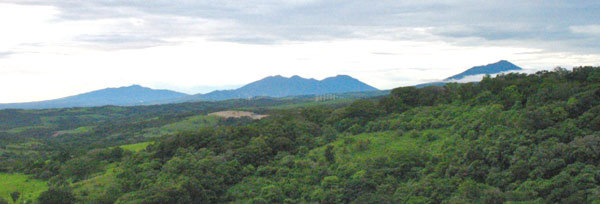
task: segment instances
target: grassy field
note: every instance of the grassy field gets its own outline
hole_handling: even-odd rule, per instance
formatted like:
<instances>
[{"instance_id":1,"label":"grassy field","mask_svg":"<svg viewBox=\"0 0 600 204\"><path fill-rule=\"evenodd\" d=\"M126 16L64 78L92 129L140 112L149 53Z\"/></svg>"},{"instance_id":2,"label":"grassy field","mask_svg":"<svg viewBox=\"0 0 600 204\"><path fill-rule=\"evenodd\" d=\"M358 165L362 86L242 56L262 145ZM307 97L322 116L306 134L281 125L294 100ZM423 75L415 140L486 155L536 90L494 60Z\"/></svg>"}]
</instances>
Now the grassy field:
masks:
<instances>
[{"instance_id":1,"label":"grassy field","mask_svg":"<svg viewBox=\"0 0 600 204\"><path fill-rule=\"evenodd\" d=\"M181 121L165 125L161 127L150 128L143 130L143 136L148 138L157 137L164 135L171 134L181 131L191 131L199 128L206 127L216 126L220 119L216 116L204 115L196 115L198 116L193 116Z\"/></svg>"},{"instance_id":2,"label":"grassy field","mask_svg":"<svg viewBox=\"0 0 600 204\"><path fill-rule=\"evenodd\" d=\"M334 99L336 100L320 101L314 101L310 100L306 102L301 103L289 104L274 106L273 106L269 108L278 109L283 109L298 108L302 108L315 106L324 105L332 105L349 104L356 100L357 99ZM245 110L247 109L243 109L241 110Z\"/></svg>"},{"instance_id":3,"label":"grassy field","mask_svg":"<svg viewBox=\"0 0 600 204\"><path fill-rule=\"evenodd\" d=\"M444 143L454 139L444 134L445 129L434 129L436 130L418 131L412 131L401 133L393 131L365 133L354 135L340 135L339 139L329 144L335 147L336 156L336 160L345 162L346 163L365 164L369 159L381 157L386 157L394 155L402 155L420 157L424 156L429 157L433 156L432 152L440 152L443 147ZM327 145L317 148L310 153L314 157L318 157L323 154ZM427 137L431 138L433 137L438 138L431 141L427 140Z\"/></svg>"},{"instance_id":4,"label":"grassy field","mask_svg":"<svg viewBox=\"0 0 600 204\"><path fill-rule=\"evenodd\" d=\"M47 186L46 182L29 178L29 176L21 174L10 174L0 173L0 197L2 197L6 200L12 203L12 200L10 194L13 192L19 192L22 194L17 202L21 203L24 201L34 201L43 191L47 190Z\"/></svg>"},{"instance_id":5,"label":"grassy field","mask_svg":"<svg viewBox=\"0 0 600 204\"><path fill-rule=\"evenodd\" d=\"M94 126L82 126L84 127L79 127L75 129L60 131L63 134L82 134L91 132L93 130Z\"/></svg>"},{"instance_id":6,"label":"grassy field","mask_svg":"<svg viewBox=\"0 0 600 204\"><path fill-rule=\"evenodd\" d=\"M177 132L184 131L192 131L204 127L208 127L215 126L219 123L220 118L216 116L200 115L196 115L177 122L158 127L144 129L141 134L147 138L152 138L159 137L164 135L173 134ZM136 152L138 152L144 149L153 142L141 142L143 143L138 143L120 146L121 148Z\"/></svg>"},{"instance_id":7,"label":"grassy field","mask_svg":"<svg viewBox=\"0 0 600 204\"><path fill-rule=\"evenodd\" d=\"M118 146L121 147L122 149L129 150L134 152L138 152L143 150L146 149L147 146L153 143L154 142L143 142L141 143L140 143L125 145Z\"/></svg>"},{"instance_id":8,"label":"grassy field","mask_svg":"<svg viewBox=\"0 0 600 204\"><path fill-rule=\"evenodd\" d=\"M101 199L97 196L101 196L105 194L113 187L117 185L116 180L116 166L116 162L111 164L107 165L105 171L93 176L89 179L77 182L72 184L73 192L75 196L79 199L84 200L97 200Z\"/></svg>"},{"instance_id":9,"label":"grassy field","mask_svg":"<svg viewBox=\"0 0 600 204\"><path fill-rule=\"evenodd\" d=\"M18 134L28 130L38 129L45 128L49 128L46 126L30 126L26 127L21 127L15 128L5 131L5 132L9 133Z\"/></svg>"}]
</instances>

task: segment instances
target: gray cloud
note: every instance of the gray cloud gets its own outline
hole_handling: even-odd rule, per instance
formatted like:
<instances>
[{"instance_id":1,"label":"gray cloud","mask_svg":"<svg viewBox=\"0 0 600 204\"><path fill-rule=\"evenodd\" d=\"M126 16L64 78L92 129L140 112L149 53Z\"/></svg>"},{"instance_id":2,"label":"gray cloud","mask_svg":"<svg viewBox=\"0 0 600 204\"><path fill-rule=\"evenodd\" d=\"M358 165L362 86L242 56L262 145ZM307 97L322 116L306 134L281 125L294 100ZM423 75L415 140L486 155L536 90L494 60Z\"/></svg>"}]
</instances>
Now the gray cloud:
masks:
<instances>
[{"instance_id":1,"label":"gray cloud","mask_svg":"<svg viewBox=\"0 0 600 204\"><path fill-rule=\"evenodd\" d=\"M76 41L80 41L94 43L106 44L110 45L129 44L151 44L155 45L162 44L167 44L167 42L160 40L152 38L148 38L144 36L137 36L118 34L112 34L108 35L104 34L100 34L98 35L82 35L75 38Z\"/></svg>"},{"instance_id":2,"label":"gray cloud","mask_svg":"<svg viewBox=\"0 0 600 204\"><path fill-rule=\"evenodd\" d=\"M543 1L539 0L527 1L516 0L494 1L442 1L424 0L402 1L331 1L313 0L309 1L275 0L245 1L213 0L203 1L181 0L131 1L120 0L108 1L62 1L42 0L24 1L18 0L13 3L57 6L62 12L59 21L68 21L123 18L140 18L146 23L141 27L126 28L110 33L91 34L75 39L88 42L128 45L136 45L145 44L153 46L168 38L201 36L214 40L264 44L285 41L306 41L340 39L367 38L393 40L441 40L452 43L471 45L489 44L494 45L524 45L549 51L567 51L600 53L600 39L597 25L600 21L600 2L595 0L579 0L571 1L551 0ZM425 30L414 30L421 27Z\"/></svg>"},{"instance_id":3,"label":"gray cloud","mask_svg":"<svg viewBox=\"0 0 600 204\"><path fill-rule=\"evenodd\" d=\"M16 52L12 52L10 51L4 52L0 51L0 58L4 58L14 54L16 54Z\"/></svg>"}]
</instances>

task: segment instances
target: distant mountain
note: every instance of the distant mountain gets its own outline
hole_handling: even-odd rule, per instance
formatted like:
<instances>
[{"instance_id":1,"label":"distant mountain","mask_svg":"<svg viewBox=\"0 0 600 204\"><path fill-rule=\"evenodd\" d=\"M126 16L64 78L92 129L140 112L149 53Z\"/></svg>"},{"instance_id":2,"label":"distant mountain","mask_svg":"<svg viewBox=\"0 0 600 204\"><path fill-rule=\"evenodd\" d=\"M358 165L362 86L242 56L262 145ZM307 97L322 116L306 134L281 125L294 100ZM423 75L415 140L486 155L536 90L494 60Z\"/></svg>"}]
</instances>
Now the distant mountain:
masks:
<instances>
[{"instance_id":1,"label":"distant mountain","mask_svg":"<svg viewBox=\"0 0 600 204\"><path fill-rule=\"evenodd\" d=\"M188 95L183 93L167 90L157 90L136 85L125 87L104 89L58 99L35 102L20 103L0 104L0 109L6 109L10 108L19 109L40 109L55 108L86 107L110 105L121 106L144 105L184 102L203 100L223 100L240 98L267 97L278 97L331 94L339 93L362 92L377 91L379 90L349 76L343 75L327 78L322 80L308 79L297 76L288 78L280 76L272 76L246 85L238 89L232 90L215 91L205 94ZM371 93L374 95L380 94L378 93Z\"/></svg>"},{"instance_id":2,"label":"distant mountain","mask_svg":"<svg viewBox=\"0 0 600 204\"><path fill-rule=\"evenodd\" d=\"M473 67L463 72L453 76L449 77L444 80L445 81L459 80L464 78L464 77L476 75L487 74L497 74L503 72L522 70L522 68L517 66L510 62L505 60L501 60L501 61L494 63L486 65L478 66Z\"/></svg>"},{"instance_id":3,"label":"distant mountain","mask_svg":"<svg viewBox=\"0 0 600 204\"><path fill-rule=\"evenodd\" d=\"M415 85L416 88L420 88L432 86L445 86L447 82L429 82L431 83L426 83Z\"/></svg>"},{"instance_id":4,"label":"distant mountain","mask_svg":"<svg viewBox=\"0 0 600 204\"><path fill-rule=\"evenodd\" d=\"M359 92L376 91L379 90L356 79L346 75L339 75L334 77L330 77L322 80L308 79L297 76L293 76L289 78L280 76L272 76L256 81L234 90L228 90L216 91L205 94L200 94L184 97L184 101L205 100L224 100L238 98L249 98L262 96L271 97L299 96L300 95L317 95L338 93Z\"/></svg>"},{"instance_id":5,"label":"distant mountain","mask_svg":"<svg viewBox=\"0 0 600 204\"><path fill-rule=\"evenodd\" d=\"M437 82L433 82L421 84L416 85L417 88L432 86L444 86L446 83L453 82L463 79L470 76L484 75L488 74L490 75L494 74L498 74L504 72L516 71L523 70L522 68L517 66L510 62L505 60L500 60L498 62L486 65L478 66L473 67L465 71L447 78L442 81Z\"/></svg>"},{"instance_id":6,"label":"distant mountain","mask_svg":"<svg viewBox=\"0 0 600 204\"><path fill-rule=\"evenodd\" d=\"M81 94L53 100L34 102L20 103L0 104L0 109L14 108L27 109L65 108L72 107L87 107L109 105L126 106L137 105L158 104L170 100L187 96L187 94L166 90L157 90L137 85L132 85L132 86L116 88L108 88Z\"/></svg>"}]
</instances>

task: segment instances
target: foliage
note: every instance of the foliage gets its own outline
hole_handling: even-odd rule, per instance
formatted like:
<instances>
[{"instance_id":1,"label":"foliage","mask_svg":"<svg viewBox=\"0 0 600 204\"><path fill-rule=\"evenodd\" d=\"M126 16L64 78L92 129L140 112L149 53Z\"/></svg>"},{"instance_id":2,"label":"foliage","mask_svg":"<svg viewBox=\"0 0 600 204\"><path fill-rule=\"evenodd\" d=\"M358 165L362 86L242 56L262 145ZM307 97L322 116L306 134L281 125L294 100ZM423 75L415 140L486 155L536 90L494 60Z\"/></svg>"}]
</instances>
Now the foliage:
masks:
<instances>
[{"instance_id":1,"label":"foliage","mask_svg":"<svg viewBox=\"0 0 600 204\"><path fill-rule=\"evenodd\" d=\"M13 192L10 194L11 199L14 203L18 201L20 197L21 193L17 191Z\"/></svg>"},{"instance_id":2,"label":"foliage","mask_svg":"<svg viewBox=\"0 0 600 204\"><path fill-rule=\"evenodd\" d=\"M71 192L68 190L64 189L60 189L50 188L49 190L44 192L40 195L38 199L38 203L43 204L70 204L75 203L75 199Z\"/></svg>"},{"instance_id":3,"label":"foliage","mask_svg":"<svg viewBox=\"0 0 600 204\"><path fill-rule=\"evenodd\" d=\"M63 199L85 203L596 203L600 200L600 82L600 67L579 67L570 71L559 69L531 74L509 74L485 78L479 83L455 84L425 88L403 87L392 90L389 96L357 100L345 105L288 106L268 103L253 110L271 115L263 120L234 119L208 122L203 114L183 111L179 117L164 113L132 113L131 120L112 128L105 124L87 123L82 125L95 127L86 140L72 140L73 135L65 134L59 140L7 141L10 151L6 153L12 171L24 171L46 179L51 187L39 200ZM142 134L150 130L163 135L150 142L118 147L129 136ZM40 146L46 153L33 151L25 162L19 162L13 150L30 150ZM87 148L44 149L52 144L82 144ZM24 116L16 122L34 125L36 120ZM3 127L31 130L8 121ZM93 144L96 138L108 138L104 142ZM199 112L216 109L203 107ZM58 126L69 126L61 123L51 123ZM22 112L9 112L19 116Z\"/></svg>"}]
</instances>

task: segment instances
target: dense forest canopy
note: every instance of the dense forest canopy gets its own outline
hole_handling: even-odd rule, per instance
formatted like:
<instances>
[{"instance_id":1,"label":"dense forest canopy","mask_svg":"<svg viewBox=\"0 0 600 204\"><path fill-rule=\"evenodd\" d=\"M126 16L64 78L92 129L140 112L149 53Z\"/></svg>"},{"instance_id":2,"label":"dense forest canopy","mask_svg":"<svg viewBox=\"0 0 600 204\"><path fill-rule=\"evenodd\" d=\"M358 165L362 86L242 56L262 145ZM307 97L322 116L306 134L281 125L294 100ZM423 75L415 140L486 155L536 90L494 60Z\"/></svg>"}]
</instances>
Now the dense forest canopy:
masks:
<instances>
[{"instance_id":1,"label":"dense forest canopy","mask_svg":"<svg viewBox=\"0 0 600 204\"><path fill-rule=\"evenodd\" d=\"M119 117L110 117L105 127L102 119L119 107L108 107L88 109L60 109L32 113L18 110L0 111L0 125L3 149L0 154L3 158L1 170L7 173L25 173L48 182L48 189L30 202L47 203L600 203L600 67L576 67L571 71L561 68L529 74L514 73L484 78L481 82L421 88L403 87L395 89L387 96L331 105L315 103L301 106L271 100L248 102L247 109L271 115L261 120L204 118L205 113L243 106L237 103L198 108L198 104L138 107L145 110L114 111ZM152 140L143 151L132 151L117 145ZM66 130L94 125L93 130L82 133L73 131L53 137L47 131ZM39 131L36 137L14 138L16 127L26 131ZM58 115L50 127L32 128L45 124L43 114ZM184 131L165 131L175 123L195 126ZM33 143L20 152L11 151L10 144ZM73 112L92 111L96 116L78 117L73 123ZM163 133L156 137L144 137L135 133L152 131ZM122 121L124 125L120 126L113 121ZM157 130L152 127L165 127Z\"/></svg>"}]
</instances>

